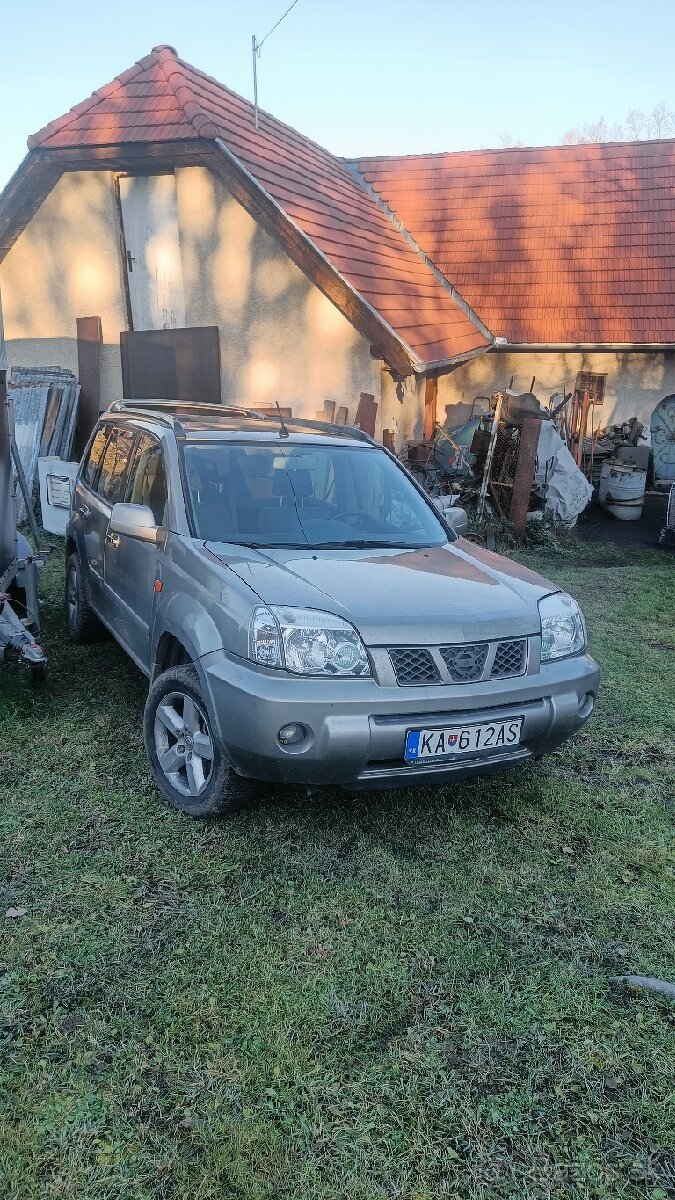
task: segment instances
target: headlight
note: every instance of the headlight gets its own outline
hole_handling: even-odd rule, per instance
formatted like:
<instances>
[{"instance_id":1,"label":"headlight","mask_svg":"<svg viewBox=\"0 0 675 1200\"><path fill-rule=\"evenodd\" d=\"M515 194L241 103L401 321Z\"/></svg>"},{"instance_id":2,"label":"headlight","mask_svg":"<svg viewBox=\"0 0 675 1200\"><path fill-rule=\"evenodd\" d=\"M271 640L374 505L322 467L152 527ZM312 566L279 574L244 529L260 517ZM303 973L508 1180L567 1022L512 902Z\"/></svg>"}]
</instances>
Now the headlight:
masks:
<instances>
[{"instance_id":1,"label":"headlight","mask_svg":"<svg viewBox=\"0 0 675 1200\"><path fill-rule=\"evenodd\" d=\"M357 631L346 621L335 615L318 610L269 605L257 607L254 611L250 631L250 659L268 667L281 668L300 675L365 676L371 674L369 659L364 645Z\"/></svg>"},{"instance_id":2,"label":"headlight","mask_svg":"<svg viewBox=\"0 0 675 1200\"><path fill-rule=\"evenodd\" d=\"M539 601L539 609L542 629L541 656L542 662L562 658L583 652L586 647L586 630L583 616L577 603L568 595L561 593L547 596Z\"/></svg>"}]
</instances>

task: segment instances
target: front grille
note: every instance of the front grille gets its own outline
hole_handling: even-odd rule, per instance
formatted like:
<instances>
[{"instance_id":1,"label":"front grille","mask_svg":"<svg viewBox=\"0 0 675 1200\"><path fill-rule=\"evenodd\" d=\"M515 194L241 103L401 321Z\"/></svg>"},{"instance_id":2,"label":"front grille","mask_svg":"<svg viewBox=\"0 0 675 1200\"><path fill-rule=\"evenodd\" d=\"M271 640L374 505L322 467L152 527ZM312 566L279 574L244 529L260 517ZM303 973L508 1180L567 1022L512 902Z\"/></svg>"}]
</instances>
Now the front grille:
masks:
<instances>
[{"instance_id":1,"label":"front grille","mask_svg":"<svg viewBox=\"0 0 675 1200\"><path fill-rule=\"evenodd\" d=\"M399 647L388 650L396 676L399 685L409 685L441 682L440 675L431 653L426 648L410 647Z\"/></svg>"},{"instance_id":2,"label":"front grille","mask_svg":"<svg viewBox=\"0 0 675 1200\"><path fill-rule=\"evenodd\" d=\"M453 681L461 683L472 682L480 679L483 673L489 646L485 643L441 647L440 652L444 662Z\"/></svg>"},{"instance_id":3,"label":"front grille","mask_svg":"<svg viewBox=\"0 0 675 1200\"><path fill-rule=\"evenodd\" d=\"M472 643L437 647L448 675L442 674L429 648L421 647L390 647L388 651L398 685L405 686L452 682L466 684L483 680L491 645L496 647L488 677L492 679L502 679L514 677L524 674L527 666L527 638L502 641L497 643Z\"/></svg>"},{"instance_id":4,"label":"front grille","mask_svg":"<svg viewBox=\"0 0 675 1200\"><path fill-rule=\"evenodd\" d=\"M520 675L524 673L526 656L526 639L500 642L497 647L491 674L491 678L506 678Z\"/></svg>"}]
</instances>

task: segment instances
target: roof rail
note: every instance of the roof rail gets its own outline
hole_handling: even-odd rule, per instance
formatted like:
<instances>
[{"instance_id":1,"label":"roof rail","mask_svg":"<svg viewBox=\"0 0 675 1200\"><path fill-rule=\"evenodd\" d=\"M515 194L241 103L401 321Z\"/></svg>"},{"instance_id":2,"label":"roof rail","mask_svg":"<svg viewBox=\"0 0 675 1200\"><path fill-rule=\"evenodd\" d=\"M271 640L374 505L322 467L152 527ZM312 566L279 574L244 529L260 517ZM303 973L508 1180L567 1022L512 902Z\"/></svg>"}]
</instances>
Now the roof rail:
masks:
<instances>
[{"instance_id":1,"label":"roof rail","mask_svg":"<svg viewBox=\"0 0 675 1200\"><path fill-rule=\"evenodd\" d=\"M151 400L119 400L112 402L102 415L117 413L121 414L152 415L154 419L162 422L172 428L180 435L184 430L179 417L193 414L220 414L242 416L248 419L275 422L276 416L237 406L193 403L150 399ZM296 428L320 431L334 437L349 437L373 445L379 445L369 434L352 425L343 425L306 418L287 418L283 422L292 430Z\"/></svg>"},{"instance_id":2,"label":"roof rail","mask_svg":"<svg viewBox=\"0 0 675 1200\"><path fill-rule=\"evenodd\" d=\"M147 411L155 413L165 413L169 416L181 413L214 413L240 415L248 418L264 420L266 416L258 411L239 406L214 404L205 402L202 403L164 400L160 399L127 399L114 401L109 407L107 411L119 412L132 411Z\"/></svg>"}]
</instances>

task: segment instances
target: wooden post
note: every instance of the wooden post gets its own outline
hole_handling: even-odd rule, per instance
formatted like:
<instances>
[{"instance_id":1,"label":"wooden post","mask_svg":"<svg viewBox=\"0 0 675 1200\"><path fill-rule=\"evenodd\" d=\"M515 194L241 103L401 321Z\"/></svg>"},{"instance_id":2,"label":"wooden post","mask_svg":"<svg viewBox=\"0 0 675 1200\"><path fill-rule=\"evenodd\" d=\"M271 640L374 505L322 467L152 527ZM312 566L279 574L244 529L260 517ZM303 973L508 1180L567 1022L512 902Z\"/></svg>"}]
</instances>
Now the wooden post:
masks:
<instances>
[{"instance_id":1,"label":"wooden post","mask_svg":"<svg viewBox=\"0 0 675 1200\"><path fill-rule=\"evenodd\" d=\"M76 318L78 362L78 372L81 389L78 405L76 435L76 454L78 458L82 455L94 426L98 420L100 408L100 355L102 339L101 317L97 316Z\"/></svg>"},{"instance_id":2,"label":"wooden post","mask_svg":"<svg viewBox=\"0 0 675 1200\"><path fill-rule=\"evenodd\" d=\"M433 440L437 422L437 409L438 377L434 375L426 377L425 384L424 415L423 432L423 440L428 441Z\"/></svg>"},{"instance_id":3,"label":"wooden post","mask_svg":"<svg viewBox=\"0 0 675 1200\"><path fill-rule=\"evenodd\" d=\"M512 523L515 540L519 545L523 540L526 526L529 500L535 473L537 450L542 422L541 418L529 417L524 419L521 430L517 462L509 515Z\"/></svg>"}]
</instances>

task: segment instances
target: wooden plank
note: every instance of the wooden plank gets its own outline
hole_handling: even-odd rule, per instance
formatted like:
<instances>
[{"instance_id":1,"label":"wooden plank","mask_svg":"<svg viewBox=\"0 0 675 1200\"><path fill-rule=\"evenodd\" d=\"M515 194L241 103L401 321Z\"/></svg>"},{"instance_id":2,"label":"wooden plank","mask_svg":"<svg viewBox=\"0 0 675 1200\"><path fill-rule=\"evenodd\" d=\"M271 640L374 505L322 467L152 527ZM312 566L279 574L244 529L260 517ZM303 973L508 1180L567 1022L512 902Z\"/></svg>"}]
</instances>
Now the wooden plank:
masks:
<instances>
[{"instance_id":1,"label":"wooden plank","mask_svg":"<svg viewBox=\"0 0 675 1200\"><path fill-rule=\"evenodd\" d=\"M345 426L348 422L348 408L345 406L341 406L337 409L336 420L336 424Z\"/></svg>"},{"instance_id":2,"label":"wooden plank","mask_svg":"<svg viewBox=\"0 0 675 1200\"><path fill-rule=\"evenodd\" d=\"M525 532L529 502L535 471L537 450L541 428L541 418L528 417L523 420L520 436L518 455L509 515L511 521L516 542L521 544Z\"/></svg>"},{"instance_id":3,"label":"wooden plank","mask_svg":"<svg viewBox=\"0 0 675 1200\"><path fill-rule=\"evenodd\" d=\"M324 401L324 413L323 420L329 423L333 423L335 418L336 402L328 399Z\"/></svg>"},{"instance_id":4,"label":"wooden plank","mask_svg":"<svg viewBox=\"0 0 675 1200\"><path fill-rule=\"evenodd\" d=\"M423 439L427 441L432 441L435 433L437 421L437 411L438 377L434 375L426 377L425 386L424 413L423 432Z\"/></svg>"},{"instance_id":5,"label":"wooden plank","mask_svg":"<svg viewBox=\"0 0 675 1200\"><path fill-rule=\"evenodd\" d=\"M378 405L373 395L361 392L355 420L356 426L373 437L375 436L376 420Z\"/></svg>"},{"instance_id":6,"label":"wooden plank","mask_svg":"<svg viewBox=\"0 0 675 1200\"><path fill-rule=\"evenodd\" d=\"M102 325L100 316L76 318L78 362L78 374L81 387L77 415L75 448L77 458L82 456L92 430L98 419L100 408L101 382L100 361L102 338Z\"/></svg>"}]
</instances>

